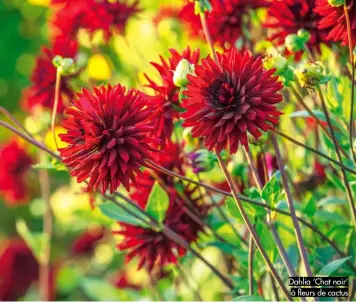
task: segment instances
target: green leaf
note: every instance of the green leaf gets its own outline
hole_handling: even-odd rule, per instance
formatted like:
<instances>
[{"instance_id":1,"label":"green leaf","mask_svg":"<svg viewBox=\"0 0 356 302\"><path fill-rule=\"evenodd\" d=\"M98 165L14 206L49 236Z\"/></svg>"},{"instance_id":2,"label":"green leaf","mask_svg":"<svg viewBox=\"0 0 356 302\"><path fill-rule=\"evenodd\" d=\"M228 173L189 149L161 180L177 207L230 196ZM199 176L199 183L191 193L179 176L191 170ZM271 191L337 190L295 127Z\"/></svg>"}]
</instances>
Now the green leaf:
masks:
<instances>
[{"instance_id":1,"label":"green leaf","mask_svg":"<svg viewBox=\"0 0 356 302\"><path fill-rule=\"evenodd\" d=\"M67 171L67 167L62 163L55 159L50 160L48 159L45 160L37 164L32 165L32 169L33 168L37 170L42 170L40 169L46 170L65 171Z\"/></svg>"},{"instance_id":2,"label":"green leaf","mask_svg":"<svg viewBox=\"0 0 356 302\"><path fill-rule=\"evenodd\" d=\"M256 226L256 231L260 238L262 245L264 248L271 261L274 262L275 259L277 254L277 251L275 242L271 233L267 226L263 222L259 221L257 221ZM258 254L258 257L261 257L261 254Z\"/></svg>"},{"instance_id":3,"label":"green leaf","mask_svg":"<svg viewBox=\"0 0 356 302\"><path fill-rule=\"evenodd\" d=\"M48 243L49 245L49 239L47 235L43 233L32 233L29 229L26 223L23 219L20 219L16 221L16 229L18 233L21 237L26 243L31 250L32 252L39 262L41 262L42 258L42 252L44 248Z\"/></svg>"},{"instance_id":4,"label":"green leaf","mask_svg":"<svg viewBox=\"0 0 356 302\"><path fill-rule=\"evenodd\" d=\"M81 285L82 290L83 290L88 297L94 301L119 301L120 299L120 294L119 296L120 291L107 281L103 279L86 278L82 280Z\"/></svg>"},{"instance_id":5,"label":"green leaf","mask_svg":"<svg viewBox=\"0 0 356 302\"><path fill-rule=\"evenodd\" d=\"M262 217L266 215L266 209L262 206L257 205L248 203L244 203L243 206L246 213L249 217L254 219L260 217ZM230 197L226 197L226 204L229 215L233 217L239 221L243 221L242 217L234 199L234 198Z\"/></svg>"},{"instance_id":6,"label":"green leaf","mask_svg":"<svg viewBox=\"0 0 356 302\"><path fill-rule=\"evenodd\" d=\"M156 219L159 223L163 223L165 219L166 213L168 209L169 205L169 197L166 191L156 182L153 187L149 196L148 201L146 207L146 212Z\"/></svg>"},{"instance_id":7,"label":"green leaf","mask_svg":"<svg viewBox=\"0 0 356 302\"><path fill-rule=\"evenodd\" d=\"M80 271L77 267L73 266L65 266L60 269L60 270L57 277L57 286L60 292L67 294L71 293L73 290L77 288L80 282L82 275Z\"/></svg>"},{"instance_id":8,"label":"green leaf","mask_svg":"<svg viewBox=\"0 0 356 302\"><path fill-rule=\"evenodd\" d=\"M317 204L318 207L325 207L331 205L339 205L346 204L348 200L344 199L334 196L329 196L331 197L327 197L320 200Z\"/></svg>"},{"instance_id":9,"label":"green leaf","mask_svg":"<svg viewBox=\"0 0 356 302\"><path fill-rule=\"evenodd\" d=\"M262 197L268 204L273 205L280 200L280 196L282 192L282 191L281 187L277 178L273 175L269 181L264 187L262 190L261 195Z\"/></svg>"},{"instance_id":10,"label":"green leaf","mask_svg":"<svg viewBox=\"0 0 356 302\"><path fill-rule=\"evenodd\" d=\"M139 226L145 228L149 228L150 226L148 222L146 217L134 207L128 207L128 204L125 204L125 207L129 208L129 209L134 215L131 214L126 211L113 203L101 203L103 204L99 204L99 208L104 215L110 218L120 222L126 223L132 225Z\"/></svg>"},{"instance_id":11,"label":"green leaf","mask_svg":"<svg viewBox=\"0 0 356 302\"><path fill-rule=\"evenodd\" d=\"M235 200L231 197L227 197L225 202L226 204L227 209L230 216L233 217L239 221L243 220L242 219L240 212L236 204Z\"/></svg>"},{"instance_id":12,"label":"green leaf","mask_svg":"<svg viewBox=\"0 0 356 302\"><path fill-rule=\"evenodd\" d=\"M321 269L317 275L329 276L335 271L342 266L345 262L351 258L352 258L351 256L343 258L339 259L338 259L329 263L323 268Z\"/></svg>"}]
</instances>

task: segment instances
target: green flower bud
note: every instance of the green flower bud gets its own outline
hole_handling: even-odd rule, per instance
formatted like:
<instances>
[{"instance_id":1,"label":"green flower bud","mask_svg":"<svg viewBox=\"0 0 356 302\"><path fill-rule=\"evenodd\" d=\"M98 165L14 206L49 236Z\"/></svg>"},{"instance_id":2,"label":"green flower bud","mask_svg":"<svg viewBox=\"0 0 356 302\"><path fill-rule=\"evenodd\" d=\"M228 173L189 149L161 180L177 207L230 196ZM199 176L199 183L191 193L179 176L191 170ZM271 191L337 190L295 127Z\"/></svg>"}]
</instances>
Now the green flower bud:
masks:
<instances>
[{"instance_id":1,"label":"green flower bud","mask_svg":"<svg viewBox=\"0 0 356 302\"><path fill-rule=\"evenodd\" d=\"M62 75L69 75L75 72L76 68L76 66L73 59L69 58L64 58L62 62L61 69Z\"/></svg>"},{"instance_id":2,"label":"green flower bud","mask_svg":"<svg viewBox=\"0 0 356 302\"><path fill-rule=\"evenodd\" d=\"M189 63L189 61L185 59L182 59L178 64L175 71L174 72L173 80L174 84L178 87L184 87L186 86L188 82L187 77L188 74L193 74L194 72L194 65Z\"/></svg>"},{"instance_id":3,"label":"green flower bud","mask_svg":"<svg viewBox=\"0 0 356 302\"><path fill-rule=\"evenodd\" d=\"M290 34L286 37L285 41L285 45L288 50L292 52L295 52L303 50L305 46L305 43L303 39L301 38L296 34Z\"/></svg>"},{"instance_id":4,"label":"green flower bud","mask_svg":"<svg viewBox=\"0 0 356 302\"><path fill-rule=\"evenodd\" d=\"M205 149L200 149L188 155L188 157L192 164L194 174L195 173L208 172L214 169L217 158L215 154Z\"/></svg>"},{"instance_id":5,"label":"green flower bud","mask_svg":"<svg viewBox=\"0 0 356 302\"><path fill-rule=\"evenodd\" d=\"M304 41L304 43L306 43L310 40L311 36L311 35L308 31L304 29L300 29L297 33L297 36L302 40L300 41Z\"/></svg>"},{"instance_id":6,"label":"green flower bud","mask_svg":"<svg viewBox=\"0 0 356 302\"><path fill-rule=\"evenodd\" d=\"M311 63L313 62L308 62L299 66L299 69L296 69L294 73L298 79L302 87L305 87L313 89L314 86L327 83L329 79L329 77L324 74L324 69L321 63L319 62Z\"/></svg>"},{"instance_id":7,"label":"green flower bud","mask_svg":"<svg viewBox=\"0 0 356 302\"><path fill-rule=\"evenodd\" d=\"M339 7L343 5L344 5L345 1L346 0L328 0L328 2L331 6L335 7Z\"/></svg>"},{"instance_id":8,"label":"green flower bud","mask_svg":"<svg viewBox=\"0 0 356 302\"><path fill-rule=\"evenodd\" d=\"M212 10L212 6L208 0L190 0L190 2L194 2L195 3L194 10L195 14L198 15L202 13L209 12L213 11Z\"/></svg>"},{"instance_id":9,"label":"green flower bud","mask_svg":"<svg viewBox=\"0 0 356 302\"><path fill-rule=\"evenodd\" d=\"M63 59L63 57L58 55L54 57L52 61L52 64L57 68L58 68L62 65Z\"/></svg>"},{"instance_id":10,"label":"green flower bud","mask_svg":"<svg viewBox=\"0 0 356 302\"><path fill-rule=\"evenodd\" d=\"M274 68L276 69L276 73L277 75L281 75L288 67L288 61L285 57L281 56L281 54L274 55L276 56L269 55L263 59L263 64L266 69L270 69Z\"/></svg>"}]
</instances>

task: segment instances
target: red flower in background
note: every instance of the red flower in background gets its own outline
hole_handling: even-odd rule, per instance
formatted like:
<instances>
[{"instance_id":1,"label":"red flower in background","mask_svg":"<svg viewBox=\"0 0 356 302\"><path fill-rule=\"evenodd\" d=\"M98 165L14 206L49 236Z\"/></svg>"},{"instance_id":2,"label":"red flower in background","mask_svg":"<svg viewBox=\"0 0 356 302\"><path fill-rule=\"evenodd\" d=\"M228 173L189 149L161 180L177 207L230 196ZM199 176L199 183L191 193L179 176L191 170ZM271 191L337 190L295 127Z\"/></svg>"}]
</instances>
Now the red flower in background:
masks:
<instances>
[{"instance_id":1,"label":"red flower in background","mask_svg":"<svg viewBox=\"0 0 356 302\"><path fill-rule=\"evenodd\" d=\"M37 106L53 109L55 94L56 74L57 71L52 62L53 59L57 54L63 57L74 58L77 52L77 42L68 41L65 37L57 37L51 49L47 48L43 48L41 54L36 61L35 68L31 76L32 86L26 90L24 96L25 108L30 110ZM65 106L65 102L69 103L74 96L74 92L70 86L69 82L72 76L67 76L61 78L60 93L58 107L58 112L63 112Z\"/></svg>"},{"instance_id":2,"label":"red flower in background","mask_svg":"<svg viewBox=\"0 0 356 302\"><path fill-rule=\"evenodd\" d=\"M140 290L141 288L141 286L135 284L130 281L125 273L120 273L119 271L115 277L115 278L113 281L114 286L120 289L125 289Z\"/></svg>"},{"instance_id":3,"label":"red flower in background","mask_svg":"<svg viewBox=\"0 0 356 302\"><path fill-rule=\"evenodd\" d=\"M127 22L130 17L141 11L138 7L138 0L130 4L127 0L120 0L114 1L104 0L99 2L94 0L60 1L56 0L51 3L55 4L60 3L65 3L65 6L59 7L55 13L52 23L55 31L55 35L63 35L71 39L76 40L76 35L81 28L86 29L91 35L97 30L103 30L106 38L109 38L115 29L121 34L124 30Z\"/></svg>"},{"instance_id":4,"label":"red flower in background","mask_svg":"<svg viewBox=\"0 0 356 302\"><path fill-rule=\"evenodd\" d=\"M182 59L186 59L192 64L197 64L199 59L199 50L193 51L192 52L189 47L180 54L175 49L170 49L171 57L168 62L161 57L161 64L151 62L151 63L159 73L162 81L158 84L152 80L145 74L146 79L150 82L146 87L150 87L156 95L148 99L155 113L156 123L155 128L151 135L161 140L162 147L170 140L174 128L173 121L180 116L173 106L175 105L179 106L179 88L176 87L173 81L173 74L178 64Z\"/></svg>"},{"instance_id":5,"label":"red flower in background","mask_svg":"<svg viewBox=\"0 0 356 302\"><path fill-rule=\"evenodd\" d=\"M139 168L145 164L143 160L152 158L151 152L155 150L150 146L158 141L147 136L147 133L153 130L152 113L143 94L135 90L128 90L119 84L111 87L94 88L94 94L84 89L82 94L78 94L79 99L73 101L73 106L66 110L67 117L63 122L63 126L68 132L59 136L68 146L59 150L65 164L72 168L71 175L77 177L78 183L89 180L88 191L95 191L100 187L103 194L109 187L111 194L122 183L128 191L130 179L135 183L136 175L141 173Z\"/></svg>"},{"instance_id":6,"label":"red flower in background","mask_svg":"<svg viewBox=\"0 0 356 302\"><path fill-rule=\"evenodd\" d=\"M28 191L28 187L25 180L26 178L25 176L31 166L32 161L29 155L25 152L24 148L19 145L19 143L13 140L8 143L0 148L0 194L4 199L6 203L10 206L27 203Z\"/></svg>"},{"instance_id":7,"label":"red flower in background","mask_svg":"<svg viewBox=\"0 0 356 302\"><path fill-rule=\"evenodd\" d=\"M202 64L195 68L196 75L188 75L189 83L184 93L187 98L183 99L182 105L187 111L181 115L185 119L183 126L192 128L192 137L204 137L206 147L210 150L215 149L219 153L225 148L230 148L230 155L236 152L240 143L248 150L248 139L247 134L249 133L256 139L262 136L261 130L266 131L274 128L270 124L277 124L281 112L277 111L275 104L282 101L282 95L278 93L283 86L274 75L275 69L263 70L261 57L254 58L247 52L240 53L234 48L222 55L218 54L219 63L222 68L210 57L202 60Z\"/></svg>"},{"instance_id":8,"label":"red flower in background","mask_svg":"<svg viewBox=\"0 0 356 302\"><path fill-rule=\"evenodd\" d=\"M208 27L209 31L214 42L218 42L222 46L226 47L227 42L229 47L234 46L239 37L243 36L242 29L242 21L244 16L248 16L249 9L255 9L269 6L268 2L265 0L211 0L212 12L206 14ZM194 3L189 3L183 7L180 14L180 18L188 25L188 29L192 36L199 36L204 39L204 34L202 30L201 22L199 16L195 15L194 10Z\"/></svg>"},{"instance_id":9,"label":"red flower in background","mask_svg":"<svg viewBox=\"0 0 356 302\"><path fill-rule=\"evenodd\" d=\"M87 230L80 235L80 236L76 238L72 244L72 253L76 255L83 254L87 254L91 253L94 249L96 245L104 236L104 229L101 227L95 227L97 228L92 228Z\"/></svg>"},{"instance_id":10,"label":"red flower in background","mask_svg":"<svg viewBox=\"0 0 356 302\"><path fill-rule=\"evenodd\" d=\"M348 39L347 26L346 19L343 6L335 7L330 5L327 0L316 0L316 5L315 12L321 16L318 26L319 30L326 30L328 33L326 39L335 42L341 41L344 46L348 45ZM356 42L356 2L353 0L346 0L347 5L350 19L351 26L352 40L354 46Z\"/></svg>"},{"instance_id":11,"label":"red flower in background","mask_svg":"<svg viewBox=\"0 0 356 302\"><path fill-rule=\"evenodd\" d=\"M316 0L285 0L281 1L273 1L268 9L268 18L264 25L268 28L274 29L274 33L270 36L270 40L275 41L277 45L281 45L285 43L285 38L290 34L296 34L299 29L305 29L311 34L311 38L308 44L309 46L314 47L320 52L320 44L326 42L327 32L326 30L317 29L318 22L321 18L314 11Z\"/></svg>"},{"instance_id":12,"label":"red flower in background","mask_svg":"<svg viewBox=\"0 0 356 302\"><path fill-rule=\"evenodd\" d=\"M276 157L269 153L259 153L257 156L257 164L256 166L258 174L263 186L266 184L266 180L269 180L270 176L277 170L279 169Z\"/></svg>"},{"instance_id":13,"label":"red flower in background","mask_svg":"<svg viewBox=\"0 0 356 302\"><path fill-rule=\"evenodd\" d=\"M3 249L0 253L0 300L5 301L12 301L17 300L23 296L32 283L38 279L39 269L37 261L30 250L22 240L18 239L12 239L2 245Z\"/></svg>"},{"instance_id":14,"label":"red flower in background","mask_svg":"<svg viewBox=\"0 0 356 302\"><path fill-rule=\"evenodd\" d=\"M119 223L122 229L116 233L123 236L123 240L118 246L118 250L129 250L126 260L129 261L136 256L140 258L139 268L146 266L151 271L155 265L160 268L165 265L171 263L176 263L178 258L186 253L185 249L177 244L160 231L157 231L123 223ZM187 203L178 192L175 186L173 178L160 173L156 173L163 183L170 199L170 204L165 217L164 223L175 232L181 236L188 242L194 242L197 238L199 232L203 230L202 226L193 219L190 211L193 211L201 217L206 215L206 207L200 204L200 195L196 186L192 189L183 186L182 193L189 202ZM179 173L184 174L182 159L179 146L170 142L162 152L156 154L155 161L163 167ZM133 192L130 195L131 199L144 209L147 203L149 195L156 179L147 169L138 181Z\"/></svg>"}]
</instances>

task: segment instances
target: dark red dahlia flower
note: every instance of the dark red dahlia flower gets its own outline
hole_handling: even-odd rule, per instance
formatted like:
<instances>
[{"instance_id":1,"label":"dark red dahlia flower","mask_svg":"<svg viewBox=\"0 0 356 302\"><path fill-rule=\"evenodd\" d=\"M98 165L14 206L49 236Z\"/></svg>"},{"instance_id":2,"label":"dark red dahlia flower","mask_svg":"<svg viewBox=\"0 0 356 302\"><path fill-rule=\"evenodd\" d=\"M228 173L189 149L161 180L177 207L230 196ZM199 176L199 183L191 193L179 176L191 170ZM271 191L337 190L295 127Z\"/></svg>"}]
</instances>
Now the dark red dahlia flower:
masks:
<instances>
[{"instance_id":1,"label":"dark red dahlia flower","mask_svg":"<svg viewBox=\"0 0 356 302\"><path fill-rule=\"evenodd\" d=\"M139 257L140 261L138 267L139 270L145 265L150 272L156 266L160 268L168 264L177 262L177 259L185 254L186 250L168 237L160 231L144 228L123 223L120 223L121 229L115 233L123 236L122 242L117 246L119 250L127 250L129 251L126 257L126 261L130 261L133 257ZM199 231L203 230L201 225L194 220L188 212L188 209L183 200L173 188L169 190L170 204L165 216L164 224L185 239L189 243L196 241ZM184 196L199 210L201 215L204 215L205 208L198 205L196 199L192 197L193 193L190 195L187 189ZM148 193L145 200L141 190L141 199L138 202L143 209L148 199ZM138 186L136 190L140 190Z\"/></svg>"},{"instance_id":2,"label":"dark red dahlia flower","mask_svg":"<svg viewBox=\"0 0 356 302\"><path fill-rule=\"evenodd\" d=\"M135 184L136 175L141 173L139 168L144 164L144 160L152 158L151 152L155 151L150 144L157 143L156 139L148 137L147 133L153 130L152 113L143 94L138 91L132 90L125 91L127 89L119 84L111 87L94 88L94 94L84 89L82 94L78 94L79 99L73 101L73 106L66 110L67 117L63 122L63 126L68 132L59 136L68 146L59 150L65 164L72 168L71 175L77 177L78 183L89 180L88 191L100 188L103 194L109 187L111 194L122 183L128 191L130 178Z\"/></svg>"},{"instance_id":3,"label":"dark red dahlia flower","mask_svg":"<svg viewBox=\"0 0 356 302\"><path fill-rule=\"evenodd\" d=\"M182 59L186 59L192 64L198 64L200 52L199 50L191 51L189 47L180 54L175 49L170 49L171 57L168 62L161 57L161 64L155 63L151 63L160 74L162 81L159 85L156 83L145 74L146 79L150 82L146 87L150 87L156 95L148 100L155 112L156 123L155 128L152 134L156 138L160 139L163 147L170 139L174 128L173 121L179 117L178 111L174 110L174 105L179 105L179 88L176 87L173 81L173 74L178 64Z\"/></svg>"},{"instance_id":4,"label":"dark red dahlia flower","mask_svg":"<svg viewBox=\"0 0 356 302\"><path fill-rule=\"evenodd\" d=\"M97 228L88 229L77 238L74 241L72 245L72 253L76 255L85 254L90 254L94 249L96 245L104 236L104 229L101 227L95 227Z\"/></svg>"},{"instance_id":5,"label":"dark red dahlia flower","mask_svg":"<svg viewBox=\"0 0 356 302\"><path fill-rule=\"evenodd\" d=\"M265 0L211 0L212 12L206 14L207 16L207 22L210 33L214 42L218 42L223 47L229 46L230 47L234 46L236 41L243 35L242 30L242 21L244 16L248 16L249 9L255 9L269 6L268 2ZM192 36L199 36L204 39L204 35L201 24L200 17L194 14L194 3L189 3L184 6L180 13L180 17L187 25Z\"/></svg>"},{"instance_id":6,"label":"dark red dahlia flower","mask_svg":"<svg viewBox=\"0 0 356 302\"><path fill-rule=\"evenodd\" d=\"M261 130L265 131L273 129L272 125L278 123L278 118L282 113L277 110L275 104L282 101L282 95L278 93L283 86L274 75L275 70L263 70L261 57L255 58L247 52L240 53L234 48L224 54L218 54L219 63L222 68L210 57L202 60L202 64L195 68L196 75L188 75L189 83L184 93L188 97L183 100L182 105L187 111L181 115L185 120L182 126L192 127L192 137L204 137L206 147L210 150L215 149L219 153L225 148L229 148L231 154L236 152L240 143L248 150L248 132L256 139L262 136Z\"/></svg>"},{"instance_id":7,"label":"dark red dahlia flower","mask_svg":"<svg viewBox=\"0 0 356 302\"><path fill-rule=\"evenodd\" d=\"M32 161L29 155L25 152L24 148L19 145L19 143L14 140L8 143L0 148L0 196L4 198L5 202L10 206L26 203L28 195L28 186L25 180L26 178L26 174L31 166Z\"/></svg>"},{"instance_id":8,"label":"dark red dahlia flower","mask_svg":"<svg viewBox=\"0 0 356 302\"><path fill-rule=\"evenodd\" d=\"M321 18L314 11L316 0L279 0L273 1L268 10L268 15L267 20L264 25L268 28L274 29L274 33L270 37L271 40L276 42L277 45L281 45L285 43L285 38L290 34L296 34L301 29L305 29L310 33L311 37L307 45L320 51L320 44L327 42L326 38L328 34L326 30L320 30L317 26Z\"/></svg>"},{"instance_id":9,"label":"dark red dahlia flower","mask_svg":"<svg viewBox=\"0 0 356 302\"><path fill-rule=\"evenodd\" d=\"M348 45L348 39L347 26L346 19L343 6L335 7L330 5L327 0L316 0L316 5L315 12L320 15L320 19L317 27L321 30L326 30L328 33L326 39L335 42L341 41L344 46ZM353 45L356 45L356 2L353 0L346 0L347 5L350 19Z\"/></svg>"},{"instance_id":10,"label":"dark red dahlia flower","mask_svg":"<svg viewBox=\"0 0 356 302\"><path fill-rule=\"evenodd\" d=\"M55 94L56 74L57 71L52 62L53 59L57 54L63 57L74 58L77 52L77 43L70 41L63 37L58 37L51 49L47 48L43 48L41 53L36 62L34 70L31 77L32 85L29 89L26 90L24 94L25 108L30 110L37 106L53 109ZM72 76L66 76L61 79L59 103L58 104L58 112L63 112L65 106L65 102L69 103L74 96L74 93L69 83Z\"/></svg>"},{"instance_id":11,"label":"dark red dahlia flower","mask_svg":"<svg viewBox=\"0 0 356 302\"><path fill-rule=\"evenodd\" d=\"M97 30L103 30L105 37L109 38L115 30L120 33L124 32L128 19L142 10L138 9L138 0L130 4L129 4L127 0L118 0L114 1L104 0L100 1L92 0L62 1L60 3L65 3L65 7L60 7L56 12L52 21L53 26L56 34L63 35L71 39L75 40L78 31L82 28L87 30L91 35ZM57 0L54 4L58 3L58 0Z\"/></svg>"},{"instance_id":12,"label":"dark red dahlia flower","mask_svg":"<svg viewBox=\"0 0 356 302\"><path fill-rule=\"evenodd\" d=\"M37 280L39 272L39 267L37 261L30 250L22 240L18 239L13 239L1 244L2 248L0 252L0 300L5 301L14 301L22 297L31 284Z\"/></svg>"}]
</instances>

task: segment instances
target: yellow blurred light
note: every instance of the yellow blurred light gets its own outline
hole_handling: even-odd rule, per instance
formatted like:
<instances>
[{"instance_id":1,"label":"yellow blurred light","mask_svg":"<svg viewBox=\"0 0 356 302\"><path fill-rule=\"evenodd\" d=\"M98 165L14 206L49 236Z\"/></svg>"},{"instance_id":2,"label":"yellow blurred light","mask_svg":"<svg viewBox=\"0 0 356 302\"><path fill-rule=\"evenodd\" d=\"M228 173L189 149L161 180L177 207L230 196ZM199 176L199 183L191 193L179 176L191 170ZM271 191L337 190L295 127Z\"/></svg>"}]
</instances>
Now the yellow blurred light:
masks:
<instances>
[{"instance_id":1,"label":"yellow blurred light","mask_svg":"<svg viewBox=\"0 0 356 302\"><path fill-rule=\"evenodd\" d=\"M56 151L57 149L54 139L53 133L50 131L48 131L45 137L45 145L51 149L52 150ZM58 148L63 148L67 146L68 145L60 140L59 134L67 133L66 132L66 130L62 127L55 127L55 132L57 139Z\"/></svg>"},{"instance_id":2,"label":"yellow blurred light","mask_svg":"<svg viewBox=\"0 0 356 302\"><path fill-rule=\"evenodd\" d=\"M99 264L103 265L108 264L111 262L114 255L113 248L110 246L106 244L100 244L95 248L94 255L95 261Z\"/></svg>"},{"instance_id":3,"label":"yellow blurred light","mask_svg":"<svg viewBox=\"0 0 356 302\"><path fill-rule=\"evenodd\" d=\"M48 7L50 3L50 0L27 0L29 4L30 4L38 6Z\"/></svg>"},{"instance_id":4,"label":"yellow blurred light","mask_svg":"<svg viewBox=\"0 0 356 302\"><path fill-rule=\"evenodd\" d=\"M91 57L90 58L88 62L88 73L90 78L97 80L108 80L110 79L112 75L112 71L107 61L103 56L99 54L96 54Z\"/></svg>"}]
</instances>

